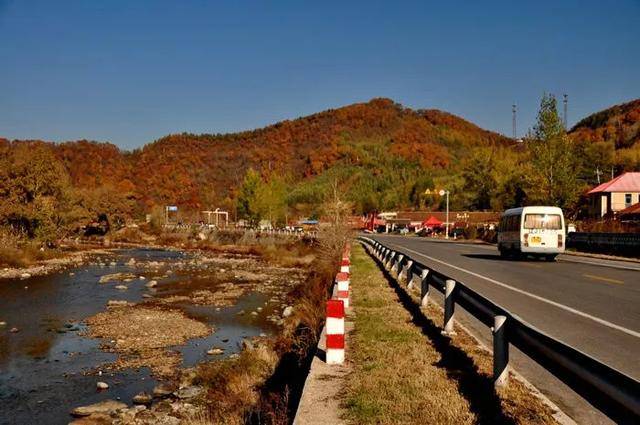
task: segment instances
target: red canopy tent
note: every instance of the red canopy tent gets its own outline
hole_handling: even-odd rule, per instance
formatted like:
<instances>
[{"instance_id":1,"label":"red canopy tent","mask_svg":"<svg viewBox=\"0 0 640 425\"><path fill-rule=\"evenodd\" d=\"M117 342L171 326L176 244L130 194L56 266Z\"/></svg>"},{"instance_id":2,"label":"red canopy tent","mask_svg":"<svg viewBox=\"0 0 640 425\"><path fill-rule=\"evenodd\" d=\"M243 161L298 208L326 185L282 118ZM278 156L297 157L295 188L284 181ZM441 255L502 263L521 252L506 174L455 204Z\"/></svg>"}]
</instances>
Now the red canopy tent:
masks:
<instances>
[{"instance_id":1,"label":"red canopy tent","mask_svg":"<svg viewBox=\"0 0 640 425\"><path fill-rule=\"evenodd\" d=\"M444 223L433 216L430 216L427 220L423 221L422 225L425 227L431 227L431 228L435 227L439 227Z\"/></svg>"}]
</instances>

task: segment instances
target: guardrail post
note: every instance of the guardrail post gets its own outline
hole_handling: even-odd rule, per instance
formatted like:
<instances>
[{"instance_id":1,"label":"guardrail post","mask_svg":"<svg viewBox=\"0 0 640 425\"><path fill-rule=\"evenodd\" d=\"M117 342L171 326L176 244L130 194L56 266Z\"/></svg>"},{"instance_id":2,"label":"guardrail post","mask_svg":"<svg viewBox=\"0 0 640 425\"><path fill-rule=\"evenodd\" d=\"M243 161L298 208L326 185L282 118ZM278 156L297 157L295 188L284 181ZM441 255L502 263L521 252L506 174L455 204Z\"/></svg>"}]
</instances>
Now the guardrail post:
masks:
<instances>
[{"instance_id":1,"label":"guardrail post","mask_svg":"<svg viewBox=\"0 0 640 425\"><path fill-rule=\"evenodd\" d=\"M390 271L392 270L393 265L396 254L396 252L395 251L391 251L389 257L385 266L386 269Z\"/></svg>"},{"instance_id":2,"label":"guardrail post","mask_svg":"<svg viewBox=\"0 0 640 425\"><path fill-rule=\"evenodd\" d=\"M444 327L443 334L448 335L455 335L454 328L454 324L455 304L454 299L455 287L456 283L455 280L447 279L445 289L445 304Z\"/></svg>"},{"instance_id":3,"label":"guardrail post","mask_svg":"<svg viewBox=\"0 0 640 425\"><path fill-rule=\"evenodd\" d=\"M393 275L395 273L395 277L399 279L400 278L401 266L404 256L405 255L401 254L399 255L398 255L397 259L391 270Z\"/></svg>"},{"instance_id":4,"label":"guardrail post","mask_svg":"<svg viewBox=\"0 0 640 425\"><path fill-rule=\"evenodd\" d=\"M412 271L413 264L413 260L408 260L407 264L404 270L404 277L406 280L408 289L412 289L413 287L413 281L412 283L413 277L413 269Z\"/></svg>"},{"instance_id":5,"label":"guardrail post","mask_svg":"<svg viewBox=\"0 0 640 425\"><path fill-rule=\"evenodd\" d=\"M428 280L428 276L429 270L426 269L422 271L421 278L421 306L425 307L428 305L429 285Z\"/></svg>"},{"instance_id":6,"label":"guardrail post","mask_svg":"<svg viewBox=\"0 0 640 425\"><path fill-rule=\"evenodd\" d=\"M492 329L493 339L493 372L494 386L498 388L506 386L508 383L508 373L509 351L508 342L506 337L505 328L506 316L498 315L494 317L494 325Z\"/></svg>"}]
</instances>

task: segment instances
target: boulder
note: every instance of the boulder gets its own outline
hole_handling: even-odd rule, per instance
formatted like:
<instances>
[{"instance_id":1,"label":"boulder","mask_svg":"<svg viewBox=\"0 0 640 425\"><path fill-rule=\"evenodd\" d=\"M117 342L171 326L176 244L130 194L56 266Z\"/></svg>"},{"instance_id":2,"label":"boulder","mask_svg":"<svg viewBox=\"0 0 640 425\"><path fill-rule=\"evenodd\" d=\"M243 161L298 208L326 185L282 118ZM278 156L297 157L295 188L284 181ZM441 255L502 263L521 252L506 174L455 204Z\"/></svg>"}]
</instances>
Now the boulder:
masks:
<instances>
[{"instance_id":1,"label":"boulder","mask_svg":"<svg viewBox=\"0 0 640 425\"><path fill-rule=\"evenodd\" d=\"M122 290L128 290L128 287L125 285L117 285L116 284L115 289Z\"/></svg>"},{"instance_id":2,"label":"boulder","mask_svg":"<svg viewBox=\"0 0 640 425\"><path fill-rule=\"evenodd\" d=\"M21 279L26 279L31 277L31 274L29 273L23 273L20 275Z\"/></svg>"},{"instance_id":3,"label":"boulder","mask_svg":"<svg viewBox=\"0 0 640 425\"><path fill-rule=\"evenodd\" d=\"M155 280L150 280L145 286L149 288L153 288L157 286L158 282Z\"/></svg>"},{"instance_id":4,"label":"boulder","mask_svg":"<svg viewBox=\"0 0 640 425\"><path fill-rule=\"evenodd\" d=\"M217 347L215 347L207 351L207 354L210 355L220 355L224 353L224 349Z\"/></svg>"},{"instance_id":5,"label":"boulder","mask_svg":"<svg viewBox=\"0 0 640 425\"><path fill-rule=\"evenodd\" d=\"M106 382L98 381L96 385L97 389L101 390L105 390L109 388L109 386Z\"/></svg>"},{"instance_id":6,"label":"boulder","mask_svg":"<svg viewBox=\"0 0 640 425\"><path fill-rule=\"evenodd\" d=\"M128 406L124 403L108 399L91 405L83 406L75 408L71 412L72 415L77 417L88 416L94 414L109 414L118 410L126 408Z\"/></svg>"}]
</instances>

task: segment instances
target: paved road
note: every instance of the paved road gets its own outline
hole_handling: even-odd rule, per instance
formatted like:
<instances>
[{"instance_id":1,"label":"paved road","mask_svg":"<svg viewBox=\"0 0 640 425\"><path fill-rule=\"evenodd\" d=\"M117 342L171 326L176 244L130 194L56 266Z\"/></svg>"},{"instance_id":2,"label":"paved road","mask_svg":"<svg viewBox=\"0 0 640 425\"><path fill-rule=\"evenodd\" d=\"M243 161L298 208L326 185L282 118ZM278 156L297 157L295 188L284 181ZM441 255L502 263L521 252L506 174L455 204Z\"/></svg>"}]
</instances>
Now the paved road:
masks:
<instances>
[{"instance_id":1,"label":"paved road","mask_svg":"<svg viewBox=\"0 0 640 425\"><path fill-rule=\"evenodd\" d=\"M504 260L500 258L495 247L488 245L436 241L422 238L382 235L375 235L373 238L424 263L472 288L548 334L565 342L635 378L640 380L640 269L640 264L561 255L556 262ZM579 423L606 423L600 414L522 354L513 356L516 368L521 372ZM489 330L466 314L461 320L488 343L490 339Z\"/></svg>"}]
</instances>

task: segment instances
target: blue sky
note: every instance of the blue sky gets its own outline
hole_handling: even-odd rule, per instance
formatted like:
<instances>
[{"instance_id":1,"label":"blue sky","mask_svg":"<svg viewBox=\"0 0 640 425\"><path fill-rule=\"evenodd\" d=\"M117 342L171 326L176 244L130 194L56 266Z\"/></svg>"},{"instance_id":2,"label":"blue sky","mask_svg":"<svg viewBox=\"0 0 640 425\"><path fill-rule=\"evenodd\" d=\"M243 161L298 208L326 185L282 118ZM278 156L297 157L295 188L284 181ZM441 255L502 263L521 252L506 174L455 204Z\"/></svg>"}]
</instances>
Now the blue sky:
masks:
<instances>
[{"instance_id":1,"label":"blue sky","mask_svg":"<svg viewBox=\"0 0 640 425\"><path fill-rule=\"evenodd\" d=\"M384 96L410 107L444 109L492 130L511 135L511 103L519 104L519 134L532 126L542 92L569 93L569 122L611 105L640 97L640 1L448 1L261 1L54 1L0 0L0 137L41 139L59 141L85 139L112 142L125 149L135 148L167 134L180 132L215 133L249 129L331 108Z\"/></svg>"}]
</instances>

